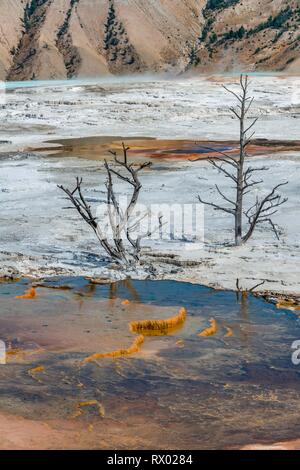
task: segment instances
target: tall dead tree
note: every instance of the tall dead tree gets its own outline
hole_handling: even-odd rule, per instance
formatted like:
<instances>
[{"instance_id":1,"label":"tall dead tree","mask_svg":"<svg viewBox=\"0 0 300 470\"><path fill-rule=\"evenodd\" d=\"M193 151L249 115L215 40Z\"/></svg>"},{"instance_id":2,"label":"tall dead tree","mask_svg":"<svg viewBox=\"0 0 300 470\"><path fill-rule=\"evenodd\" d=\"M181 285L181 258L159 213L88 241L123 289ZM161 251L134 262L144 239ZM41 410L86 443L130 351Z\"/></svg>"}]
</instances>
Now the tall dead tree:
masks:
<instances>
[{"instance_id":1,"label":"tall dead tree","mask_svg":"<svg viewBox=\"0 0 300 470\"><path fill-rule=\"evenodd\" d=\"M96 235L100 243L110 258L127 267L134 265L140 260L141 242L142 238L152 235L149 233L142 233L137 236L133 236L139 224L144 216L137 218L134 212L142 186L139 177L139 172L152 164L150 162L144 163L135 167L132 163L128 163L128 148L122 142L123 160L120 160L116 152L110 152L114 158L114 166L105 160L104 164L107 174L107 179L106 183L107 195L106 205L108 214L109 223L112 234L112 239L109 239L103 220L99 220L88 203L82 191L82 178L76 178L76 185L74 189L70 190L61 185L58 186L66 195L85 222L90 226ZM132 192L127 205L125 208L121 205L114 189L114 177L129 184L132 188Z\"/></svg>"},{"instance_id":2,"label":"tall dead tree","mask_svg":"<svg viewBox=\"0 0 300 470\"><path fill-rule=\"evenodd\" d=\"M249 96L249 83L248 76L240 75L240 94L223 86L227 92L231 93L237 99L237 106L229 108L239 122L240 133L239 142L239 155L236 157L227 153L219 151L216 152L219 156L208 158L209 163L217 170L222 173L234 183L235 195L233 199L225 195L220 189L218 185L215 185L217 193L229 205L225 207L211 202L203 200L201 196L198 196L200 202L204 204L212 207L217 211L222 211L230 214L234 217L235 223L235 245L239 246L248 241L252 235L257 225L263 223L269 223L277 238L279 239L279 234L271 217L277 213L279 207L289 199L283 197L278 193L278 189L288 183L286 182L278 184L265 196L260 199L257 196L254 204L247 210L244 209L244 197L250 193L254 188L263 183L263 180L252 177L258 173L270 169L265 166L255 168L246 165L247 149L255 133L253 129L258 119L256 118L246 125L246 123L254 98ZM245 218L248 223L247 231L243 232L243 224Z\"/></svg>"}]
</instances>

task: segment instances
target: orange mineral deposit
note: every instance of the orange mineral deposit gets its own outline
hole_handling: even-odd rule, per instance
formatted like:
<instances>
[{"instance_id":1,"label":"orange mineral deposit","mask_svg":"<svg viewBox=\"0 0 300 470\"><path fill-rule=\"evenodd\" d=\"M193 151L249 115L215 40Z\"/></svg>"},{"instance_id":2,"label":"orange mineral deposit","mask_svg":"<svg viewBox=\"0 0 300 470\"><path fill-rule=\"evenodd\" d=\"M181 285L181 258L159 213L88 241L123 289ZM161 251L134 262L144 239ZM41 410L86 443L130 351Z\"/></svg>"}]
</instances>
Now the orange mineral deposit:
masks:
<instances>
[{"instance_id":1,"label":"orange mineral deposit","mask_svg":"<svg viewBox=\"0 0 300 470\"><path fill-rule=\"evenodd\" d=\"M122 356L130 355L139 352L142 344L143 344L144 340L144 335L140 335L135 338L135 339L130 347L126 349L121 349L105 353L96 353L84 359L84 363L88 363L103 358L114 358Z\"/></svg>"},{"instance_id":2,"label":"orange mineral deposit","mask_svg":"<svg viewBox=\"0 0 300 470\"><path fill-rule=\"evenodd\" d=\"M218 329L217 323L215 319L210 319L209 321L211 326L205 329L200 333L199 332L198 336L203 337L208 337L213 335L217 333Z\"/></svg>"},{"instance_id":3,"label":"orange mineral deposit","mask_svg":"<svg viewBox=\"0 0 300 470\"><path fill-rule=\"evenodd\" d=\"M157 332L161 332L170 330L182 325L186 319L187 313L186 308L181 308L178 314L174 316L167 319L161 320L147 320L132 322L130 324L130 331L137 333L143 333L147 334L152 331L154 335L156 331Z\"/></svg>"},{"instance_id":4,"label":"orange mineral deposit","mask_svg":"<svg viewBox=\"0 0 300 470\"><path fill-rule=\"evenodd\" d=\"M18 299L32 299L36 297L37 295L36 290L37 289L33 287L28 289L27 289L23 295L17 296L15 297Z\"/></svg>"}]
</instances>

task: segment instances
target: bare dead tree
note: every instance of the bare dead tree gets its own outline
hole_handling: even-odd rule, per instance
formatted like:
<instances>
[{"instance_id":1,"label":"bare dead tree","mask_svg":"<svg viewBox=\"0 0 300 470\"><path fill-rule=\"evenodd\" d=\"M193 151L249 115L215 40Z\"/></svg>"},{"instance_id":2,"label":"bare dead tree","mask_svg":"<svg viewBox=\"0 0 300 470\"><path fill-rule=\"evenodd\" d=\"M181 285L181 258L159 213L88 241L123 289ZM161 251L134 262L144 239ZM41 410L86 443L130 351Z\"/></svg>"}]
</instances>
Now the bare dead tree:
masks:
<instances>
[{"instance_id":1,"label":"bare dead tree","mask_svg":"<svg viewBox=\"0 0 300 470\"><path fill-rule=\"evenodd\" d=\"M265 284L266 280L264 280L256 284L252 287L249 289L243 289L240 285L240 281L237 277L236 284L236 288L237 292L252 292L259 287Z\"/></svg>"},{"instance_id":2,"label":"bare dead tree","mask_svg":"<svg viewBox=\"0 0 300 470\"><path fill-rule=\"evenodd\" d=\"M245 295L246 295L253 292L259 287L260 287L266 283L266 280L262 280L262 281L256 284L252 287L249 289L242 288L240 285L240 281L237 277L236 284L236 291L237 293L241 293Z\"/></svg>"},{"instance_id":3,"label":"bare dead tree","mask_svg":"<svg viewBox=\"0 0 300 470\"><path fill-rule=\"evenodd\" d=\"M289 183L285 182L276 185L266 196L261 199L257 197L255 203L248 209L244 211L244 197L250 193L257 186L263 183L263 180L255 178L254 175L258 173L270 169L265 166L253 168L245 165L248 156L247 149L255 133L253 129L258 119L256 117L251 123L246 124L249 112L255 98L249 96L249 83L248 76L240 75L240 94L223 86L227 92L231 93L237 99L237 107L230 107L230 110L239 122L240 131L239 144L239 155L235 157L225 152L217 151L213 150L219 155L207 159L209 163L233 182L235 191L235 197L231 198L225 195L221 190L218 185L215 185L217 193L229 205L225 206L203 200L201 196L198 196L200 202L204 204L212 207L217 211L222 211L232 215L235 221L235 245L239 246L249 240L258 224L265 223L269 223L277 238L279 239L279 234L271 217L277 213L278 209L282 204L286 203L288 199L281 196L278 192L279 188ZM245 233L243 231L243 222L245 218L249 226Z\"/></svg>"},{"instance_id":4,"label":"bare dead tree","mask_svg":"<svg viewBox=\"0 0 300 470\"><path fill-rule=\"evenodd\" d=\"M113 235L112 240L109 240L103 227L104 223L95 216L82 191L82 178L76 178L76 185L74 189L70 190L62 185L58 186L66 195L85 222L90 226L96 235L100 243L110 258L127 267L137 263L140 259L141 243L142 238L152 235L150 232L142 233L137 236L133 235L142 219L148 215L146 213L137 219L134 215L134 211L142 187L139 177L139 172L152 164L149 162L134 167L133 163L128 163L128 152L129 148L122 142L123 157L123 161L118 158L117 152L110 151L114 158L114 167L105 160L104 164L107 174L106 188L107 190L107 208L110 227ZM129 184L132 188L132 192L127 207L124 209L120 204L114 189L114 177Z\"/></svg>"}]
</instances>

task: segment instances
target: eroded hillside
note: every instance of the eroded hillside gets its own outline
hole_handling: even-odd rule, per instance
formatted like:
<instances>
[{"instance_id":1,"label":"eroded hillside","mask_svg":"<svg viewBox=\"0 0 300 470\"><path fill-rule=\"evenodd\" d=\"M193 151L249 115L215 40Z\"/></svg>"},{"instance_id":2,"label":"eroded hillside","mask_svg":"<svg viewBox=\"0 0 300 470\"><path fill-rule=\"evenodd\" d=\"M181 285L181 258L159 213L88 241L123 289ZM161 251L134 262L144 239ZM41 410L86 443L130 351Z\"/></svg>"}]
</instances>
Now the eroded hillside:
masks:
<instances>
[{"instance_id":1,"label":"eroded hillside","mask_svg":"<svg viewBox=\"0 0 300 470\"><path fill-rule=\"evenodd\" d=\"M236 69L261 70L299 70L300 16L300 0L291 0L288 7L285 0L73 0L2 0L0 4L0 78L12 80L61 78L110 74L169 71L175 73L197 69L201 71L220 71Z\"/></svg>"},{"instance_id":2,"label":"eroded hillside","mask_svg":"<svg viewBox=\"0 0 300 470\"><path fill-rule=\"evenodd\" d=\"M300 72L300 0L293 0L288 2L280 0L207 0L203 14L205 21L194 58L194 62L201 70L239 70L242 65L245 70L275 70L279 71L288 69Z\"/></svg>"}]
</instances>

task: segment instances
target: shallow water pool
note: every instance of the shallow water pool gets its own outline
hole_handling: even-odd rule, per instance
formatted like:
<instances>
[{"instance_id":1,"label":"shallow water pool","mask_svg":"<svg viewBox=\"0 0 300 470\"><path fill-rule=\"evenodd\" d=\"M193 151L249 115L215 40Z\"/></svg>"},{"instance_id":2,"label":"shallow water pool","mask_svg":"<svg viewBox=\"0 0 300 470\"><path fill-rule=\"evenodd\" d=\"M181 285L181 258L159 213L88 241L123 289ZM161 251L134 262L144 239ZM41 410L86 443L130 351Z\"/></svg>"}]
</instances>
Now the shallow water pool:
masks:
<instances>
[{"instance_id":1,"label":"shallow water pool","mask_svg":"<svg viewBox=\"0 0 300 470\"><path fill-rule=\"evenodd\" d=\"M32 284L28 280L0 284L0 324L1 338L7 346L7 364L0 366L1 395L0 424L1 430L1 413L24 418L24 434L27 421L42 423L58 435L57 441L35 437L34 445L43 448L90 448L141 449L145 448L180 449L218 449L241 446L253 442L271 442L297 437L298 426L300 368L291 363L291 343L300 337L300 326L298 317L251 295L238 299L235 293L217 291L197 285L168 281L124 281L108 285L96 285L83 278L61 278L42 282L43 286L36 289L37 297L30 299L16 299ZM129 348L136 336L129 328L131 321L152 319L164 320L177 314L180 307L185 307L188 313L185 322L176 329L162 332L159 336L147 336L138 353L117 357L104 357L88 363L83 360L95 353L105 353ZM210 326L210 319L216 320L217 329L212 336L198 336ZM76 432L76 437L70 439L70 431Z\"/></svg>"}]
</instances>

